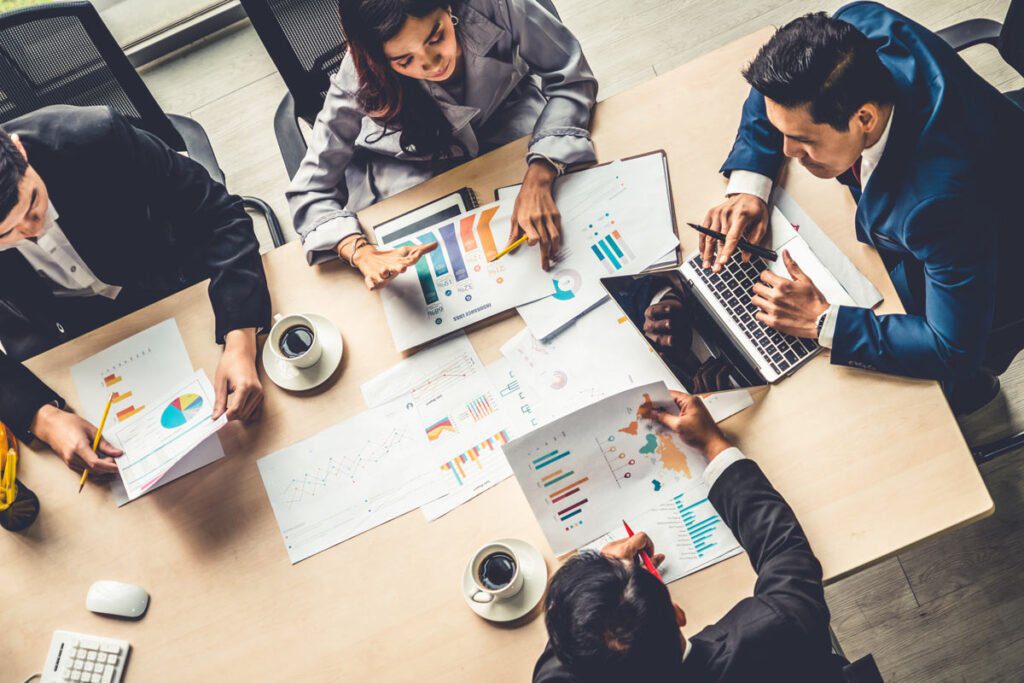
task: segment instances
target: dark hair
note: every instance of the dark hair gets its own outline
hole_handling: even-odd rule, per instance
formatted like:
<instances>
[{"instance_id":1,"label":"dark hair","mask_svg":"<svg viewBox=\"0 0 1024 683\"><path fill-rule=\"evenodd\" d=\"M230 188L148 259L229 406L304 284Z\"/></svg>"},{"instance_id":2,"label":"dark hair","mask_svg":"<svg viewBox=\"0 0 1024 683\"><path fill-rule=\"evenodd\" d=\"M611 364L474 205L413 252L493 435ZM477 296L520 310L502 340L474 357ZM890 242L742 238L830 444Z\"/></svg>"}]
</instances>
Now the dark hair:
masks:
<instances>
[{"instance_id":1,"label":"dark hair","mask_svg":"<svg viewBox=\"0 0 1024 683\"><path fill-rule=\"evenodd\" d=\"M564 563L552 578L546 598L546 623L552 647L559 660L584 681L659 680L681 668L682 646L671 599L666 586L640 566L586 551Z\"/></svg>"},{"instance_id":2,"label":"dark hair","mask_svg":"<svg viewBox=\"0 0 1024 683\"><path fill-rule=\"evenodd\" d=\"M743 76L751 86L763 95L787 108L808 105L814 122L827 124L840 131L847 131L851 117L866 103L890 104L894 101L895 85L891 74L882 63L869 39L852 25L819 12L805 15L786 24L773 35L743 72Z\"/></svg>"},{"instance_id":3,"label":"dark hair","mask_svg":"<svg viewBox=\"0 0 1024 683\"><path fill-rule=\"evenodd\" d=\"M28 168L28 162L9 135L0 129L0 220L5 219L19 201L19 185Z\"/></svg>"},{"instance_id":4,"label":"dark hair","mask_svg":"<svg viewBox=\"0 0 1024 683\"><path fill-rule=\"evenodd\" d=\"M409 16L422 17L449 6L449 0L339 0L338 4L343 33L361 83L356 98L370 116L385 127L399 132L401 148L407 152L439 159L449 155L454 141L450 124L440 109L419 82L394 71L384 52L384 44L399 33Z\"/></svg>"}]
</instances>

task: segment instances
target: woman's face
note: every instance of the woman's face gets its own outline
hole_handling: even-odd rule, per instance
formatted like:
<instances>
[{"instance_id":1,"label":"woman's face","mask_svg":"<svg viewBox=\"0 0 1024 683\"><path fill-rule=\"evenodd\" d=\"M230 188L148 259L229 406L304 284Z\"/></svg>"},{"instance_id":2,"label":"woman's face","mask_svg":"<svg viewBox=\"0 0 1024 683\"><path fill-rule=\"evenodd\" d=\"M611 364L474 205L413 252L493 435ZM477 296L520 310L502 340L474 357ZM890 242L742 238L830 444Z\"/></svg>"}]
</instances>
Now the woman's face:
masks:
<instances>
[{"instance_id":1,"label":"woman's face","mask_svg":"<svg viewBox=\"0 0 1024 683\"><path fill-rule=\"evenodd\" d=\"M461 50L456 37L450 14L447 10L439 9L421 18L409 16L400 32L384 44L384 53L392 68L399 74L412 78L433 81L445 81L454 73L461 55Z\"/></svg>"}]
</instances>

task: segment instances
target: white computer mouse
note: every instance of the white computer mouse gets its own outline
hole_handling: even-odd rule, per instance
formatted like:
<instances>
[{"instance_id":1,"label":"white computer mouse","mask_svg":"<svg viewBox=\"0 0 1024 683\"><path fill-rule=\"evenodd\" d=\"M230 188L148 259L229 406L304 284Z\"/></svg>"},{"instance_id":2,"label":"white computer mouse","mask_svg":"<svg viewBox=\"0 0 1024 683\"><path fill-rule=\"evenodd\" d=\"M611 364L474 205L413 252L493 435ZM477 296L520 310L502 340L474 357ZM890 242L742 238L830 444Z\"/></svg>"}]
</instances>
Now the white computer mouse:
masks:
<instances>
[{"instance_id":1,"label":"white computer mouse","mask_svg":"<svg viewBox=\"0 0 1024 683\"><path fill-rule=\"evenodd\" d=\"M117 581L96 581L89 589L86 601L86 608L96 613L129 618L140 618L145 612L149 603L149 595L144 589L136 585Z\"/></svg>"}]
</instances>

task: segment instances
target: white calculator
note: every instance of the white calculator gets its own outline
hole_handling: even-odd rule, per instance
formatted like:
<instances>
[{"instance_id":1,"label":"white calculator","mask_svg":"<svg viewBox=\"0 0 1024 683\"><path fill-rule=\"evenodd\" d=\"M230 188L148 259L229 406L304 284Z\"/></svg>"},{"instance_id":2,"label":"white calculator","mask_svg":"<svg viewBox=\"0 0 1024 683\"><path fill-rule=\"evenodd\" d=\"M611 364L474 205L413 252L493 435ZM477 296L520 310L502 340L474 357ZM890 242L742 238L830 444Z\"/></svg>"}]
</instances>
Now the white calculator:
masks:
<instances>
[{"instance_id":1,"label":"white calculator","mask_svg":"<svg viewBox=\"0 0 1024 683\"><path fill-rule=\"evenodd\" d=\"M83 634L68 631L56 630L53 635L42 676L42 683L121 683L126 661L131 645L126 641Z\"/></svg>"}]
</instances>

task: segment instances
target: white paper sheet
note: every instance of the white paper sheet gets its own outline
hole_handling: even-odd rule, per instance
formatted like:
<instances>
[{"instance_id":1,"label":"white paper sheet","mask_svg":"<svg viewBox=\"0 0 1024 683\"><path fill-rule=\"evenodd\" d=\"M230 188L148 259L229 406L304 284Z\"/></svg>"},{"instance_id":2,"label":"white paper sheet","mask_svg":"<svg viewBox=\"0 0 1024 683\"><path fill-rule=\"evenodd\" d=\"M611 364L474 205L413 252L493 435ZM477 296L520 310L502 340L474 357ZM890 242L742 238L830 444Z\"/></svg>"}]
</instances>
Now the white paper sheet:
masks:
<instances>
[{"instance_id":1,"label":"white paper sheet","mask_svg":"<svg viewBox=\"0 0 1024 683\"><path fill-rule=\"evenodd\" d=\"M653 407L676 408L663 382L621 392L540 427L506 445L505 452L514 473L556 556L571 551L599 537L626 519L646 511L659 502L671 500L671 496L700 482L706 463L702 456L684 444L678 436L647 417Z\"/></svg>"},{"instance_id":2,"label":"white paper sheet","mask_svg":"<svg viewBox=\"0 0 1024 683\"><path fill-rule=\"evenodd\" d=\"M300 442L259 459L257 464L290 558L293 564L417 508L430 494L428 463L421 457L427 443L413 408L398 400L369 410Z\"/></svg>"},{"instance_id":3,"label":"white paper sheet","mask_svg":"<svg viewBox=\"0 0 1024 683\"><path fill-rule=\"evenodd\" d=\"M423 456L430 464L434 487L434 498L421 506L425 517L432 521L512 475L501 448L511 437L498 398L486 372L467 337L460 333L421 351L362 386L367 405L374 406L397 399L414 408L421 428L428 438Z\"/></svg>"},{"instance_id":4,"label":"white paper sheet","mask_svg":"<svg viewBox=\"0 0 1024 683\"><path fill-rule=\"evenodd\" d=\"M193 367L175 321L170 319L130 337L73 366L71 372L78 397L75 409L92 423L98 425L107 401L112 392L117 394L105 429L135 418L143 407L155 401L184 377L192 374ZM216 435L208 438L162 477L156 486L161 486L224 457L224 451ZM114 478L109 485L117 505L122 506L130 500L120 478Z\"/></svg>"},{"instance_id":5,"label":"white paper sheet","mask_svg":"<svg viewBox=\"0 0 1024 683\"><path fill-rule=\"evenodd\" d=\"M608 297L598 278L610 275L636 274L656 262L664 260L665 254L678 246L666 185L663 159L659 154L623 162L616 162L564 176L558 180L555 190L555 198L561 214L564 245L550 274L555 291L553 296L520 306L518 311L536 338L545 340Z\"/></svg>"},{"instance_id":6,"label":"white paper sheet","mask_svg":"<svg viewBox=\"0 0 1024 683\"><path fill-rule=\"evenodd\" d=\"M197 446L215 433L228 422L225 415L216 420L212 419L215 398L213 388L204 372L200 370L194 373L127 421L113 425L108 432L108 440L125 453L117 460L119 476L129 499L133 500L155 488L167 473Z\"/></svg>"},{"instance_id":7,"label":"white paper sheet","mask_svg":"<svg viewBox=\"0 0 1024 683\"><path fill-rule=\"evenodd\" d=\"M671 496L670 500L659 503L653 507L626 520L635 533L646 532L654 544L655 552L665 554L665 559L658 569L663 581L669 583L743 552L738 542L707 499L709 488L702 482ZM598 552L609 543L629 536L620 522L608 533L580 549Z\"/></svg>"},{"instance_id":8,"label":"white paper sheet","mask_svg":"<svg viewBox=\"0 0 1024 683\"><path fill-rule=\"evenodd\" d=\"M416 232L391 247L436 242L440 245L380 291L385 313L397 349L406 350L519 305L551 295L550 281L540 268L537 256L532 250L520 248L496 260L491 260L508 242L512 204L497 202Z\"/></svg>"}]
</instances>

